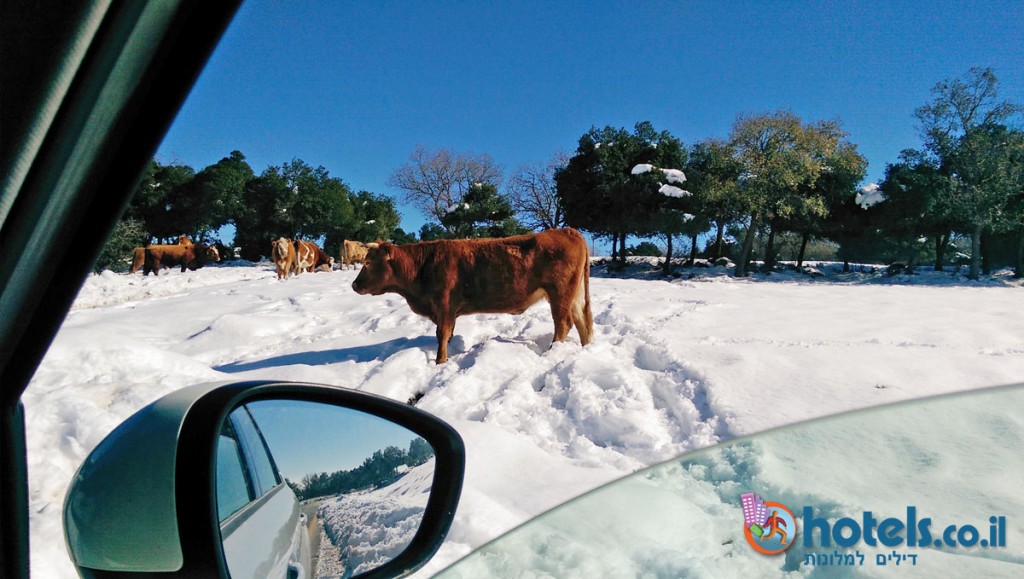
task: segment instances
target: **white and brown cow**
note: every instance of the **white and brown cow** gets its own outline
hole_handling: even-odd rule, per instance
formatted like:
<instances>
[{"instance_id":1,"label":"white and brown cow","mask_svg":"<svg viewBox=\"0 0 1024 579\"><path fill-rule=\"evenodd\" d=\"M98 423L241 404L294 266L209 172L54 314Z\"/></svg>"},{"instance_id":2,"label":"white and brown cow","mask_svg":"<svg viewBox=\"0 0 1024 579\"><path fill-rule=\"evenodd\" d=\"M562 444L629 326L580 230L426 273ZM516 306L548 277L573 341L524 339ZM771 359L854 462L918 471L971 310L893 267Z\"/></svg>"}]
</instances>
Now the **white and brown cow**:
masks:
<instances>
[{"instance_id":1,"label":"white and brown cow","mask_svg":"<svg viewBox=\"0 0 1024 579\"><path fill-rule=\"evenodd\" d=\"M297 275L303 272L312 272L317 262L318 252L319 248L315 243L302 240L296 239L294 243L295 255L294 273Z\"/></svg>"},{"instance_id":2,"label":"white and brown cow","mask_svg":"<svg viewBox=\"0 0 1024 579\"><path fill-rule=\"evenodd\" d=\"M274 262L278 280L286 279L293 273L296 259L294 243L289 238L282 237L272 242L272 258Z\"/></svg>"}]
</instances>

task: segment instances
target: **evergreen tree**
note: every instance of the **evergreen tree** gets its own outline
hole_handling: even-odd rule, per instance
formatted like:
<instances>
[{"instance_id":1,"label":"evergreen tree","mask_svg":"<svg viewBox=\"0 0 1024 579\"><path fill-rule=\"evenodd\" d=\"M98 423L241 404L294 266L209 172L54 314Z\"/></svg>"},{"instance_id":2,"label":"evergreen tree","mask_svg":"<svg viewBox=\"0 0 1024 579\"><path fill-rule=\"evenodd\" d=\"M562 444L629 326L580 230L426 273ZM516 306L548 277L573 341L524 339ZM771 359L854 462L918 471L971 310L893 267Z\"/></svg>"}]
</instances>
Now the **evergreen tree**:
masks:
<instances>
[{"instance_id":1,"label":"evergreen tree","mask_svg":"<svg viewBox=\"0 0 1024 579\"><path fill-rule=\"evenodd\" d=\"M613 244L613 259L625 259L625 241L628 234L645 236L658 233L677 234L678 220L672 220L661 212L671 210L679 211L681 203L662 193L664 186L677 187L666 179L663 169L681 170L686 162L686 153L679 141L666 132L656 132L650 122L636 123L633 133L608 126L602 129L593 128L580 138L576 152L565 167L556 173L555 180L558 196L565 211L565 224L603 236L611 236ZM652 171L634 174L633 168L650 164Z\"/></svg>"},{"instance_id":2,"label":"evergreen tree","mask_svg":"<svg viewBox=\"0 0 1024 579\"><path fill-rule=\"evenodd\" d=\"M700 215L715 225L716 234L711 257L718 258L724 256L724 234L727 226L740 221L744 215L739 194L739 177L743 170L734 150L726 141L711 139L696 143L691 151L687 168L688 188L693 194L696 202L700 204Z\"/></svg>"},{"instance_id":3,"label":"evergreen tree","mask_svg":"<svg viewBox=\"0 0 1024 579\"><path fill-rule=\"evenodd\" d=\"M197 225L196 198L193 182L196 173L192 167L182 164L163 165L154 159L149 164L124 216L141 221L143 228L157 243L171 242L184 233L193 235L201 228Z\"/></svg>"},{"instance_id":4,"label":"evergreen tree","mask_svg":"<svg viewBox=\"0 0 1024 579\"><path fill-rule=\"evenodd\" d=\"M913 266L920 249L920 238L930 238L935 241L935 270L941 271L945 255L958 220L956 212L949 202L950 181L943 175L934 158L912 149L901 151L899 162L887 165L885 178L879 186L885 200L878 205L876 222L897 247L898 260L902 260L909 266Z\"/></svg>"},{"instance_id":5,"label":"evergreen tree","mask_svg":"<svg viewBox=\"0 0 1024 579\"><path fill-rule=\"evenodd\" d=\"M241 257L248 260L255 261L270 254L271 243L279 237L294 238L296 228L289 210L288 197L289 189L279 167L270 166L258 176L247 183L243 193L243 205L235 219L236 225L235 247L239 249Z\"/></svg>"},{"instance_id":6,"label":"evergreen tree","mask_svg":"<svg viewBox=\"0 0 1024 579\"><path fill-rule=\"evenodd\" d=\"M451 238L502 237L521 234L527 231L516 219L514 210L508 199L498 194L497 188L492 183L477 183L470 187L458 203L452 206L440 221Z\"/></svg>"},{"instance_id":7,"label":"evergreen tree","mask_svg":"<svg viewBox=\"0 0 1024 579\"><path fill-rule=\"evenodd\" d=\"M321 166L315 168L300 160L296 159L279 167L269 167L259 176L248 182L242 195L243 205L236 218L236 245L245 259L256 260L269 254L272 241L280 237L318 240L339 232L353 230L355 213L349 188L342 180L330 176L327 170Z\"/></svg>"},{"instance_id":8,"label":"evergreen tree","mask_svg":"<svg viewBox=\"0 0 1024 579\"><path fill-rule=\"evenodd\" d=\"M664 253L657 245L649 241L644 241L636 245L627 247L626 254L630 256L662 257Z\"/></svg>"},{"instance_id":9,"label":"evergreen tree","mask_svg":"<svg viewBox=\"0 0 1024 579\"><path fill-rule=\"evenodd\" d=\"M411 467L417 466L423 464L435 455L433 449L423 438L417 438L411 441L406 464Z\"/></svg>"},{"instance_id":10,"label":"evergreen tree","mask_svg":"<svg viewBox=\"0 0 1024 579\"><path fill-rule=\"evenodd\" d=\"M200 171L195 178L196 193L201 203L200 209L207 221L203 226L214 232L227 224L235 222L235 216L239 214L243 207L243 195L247 183L255 177L254 172L240 151L235 150L228 156Z\"/></svg>"},{"instance_id":11,"label":"evergreen tree","mask_svg":"<svg viewBox=\"0 0 1024 579\"><path fill-rule=\"evenodd\" d=\"M391 240L394 244L408 244L415 243L417 240L415 233L407 233L401 228L395 228L391 235L386 238Z\"/></svg>"},{"instance_id":12,"label":"evergreen tree","mask_svg":"<svg viewBox=\"0 0 1024 579\"><path fill-rule=\"evenodd\" d=\"M972 242L970 278L978 279L981 267L981 241L984 234L1000 227L1014 196L1012 179L1007 172L1012 147L1007 147L1005 123L1020 116L1023 108L1019 104L998 100L998 81L991 68L972 68L964 77L940 82L932 90L934 97L932 101L916 110L915 115L920 122L926 150L937 159L937 164L950 181L947 204L961 218L965 232L971 236Z\"/></svg>"},{"instance_id":13,"label":"evergreen tree","mask_svg":"<svg viewBox=\"0 0 1024 579\"><path fill-rule=\"evenodd\" d=\"M144 246L148 242L149 236L140 220L129 217L119 221L104 246L93 267L93 271L97 273L104 270L110 270L116 272L128 271L133 255L134 248Z\"/></svg>"},{"instance_id":14,"label":"evergreen tree","mask_svg":"<svg viewBox=\"0 0 1024 579\"><path fill-rule=\"evenodd\" d=\"M445 228L435 223L426 223L420 228L419 236L421 241L432 241L446 238L447 233Z\"/></svg>"}]
</instances>

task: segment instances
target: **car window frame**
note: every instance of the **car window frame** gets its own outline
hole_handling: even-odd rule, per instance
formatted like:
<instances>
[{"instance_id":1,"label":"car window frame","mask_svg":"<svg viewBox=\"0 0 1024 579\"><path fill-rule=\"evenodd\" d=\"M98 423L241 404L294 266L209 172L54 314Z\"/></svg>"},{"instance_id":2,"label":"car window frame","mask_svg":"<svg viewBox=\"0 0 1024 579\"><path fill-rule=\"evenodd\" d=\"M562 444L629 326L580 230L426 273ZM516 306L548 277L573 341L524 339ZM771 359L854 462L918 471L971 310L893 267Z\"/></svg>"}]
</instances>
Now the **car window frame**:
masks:
<instances>
[{"instance_id":1,"label":"car window frame","mask_svg":"<svg viewBox=\"0 0 1024 579\"><path fill-rule=\"evenodd\" d=\"M6 65L2 69L4 139L0 152L3 216L0 231L4 251L0 254L0 325L0 466L5 475L0 478L0 518L5 522L0 537L0 570L7 577L29 577L28 484L24 410L20 398L67 314L83 282L127 204L145 168L240 5L241 0L218 2L180 0L174 4L93 2L69 7L59 0L13 1L0 3L0 34ZM131 77L131 89L114 103L95 98L120 75ZM161 11L167 25L153 30L140 30L140 11ZM90 147L95 153L79 159L71 154L78 147ZM102 18L95 30L84 22ZM98 119L92 115L103 107L108 114Z\"/></svg>"},{"instance_id":2,"label":"car window frame","mask_svg":"<svg viewBox=\"0 0 1024 579\"><path fill-rule=\"evenodd\" d=\"M276 462L257 423L247 407L243 406L229 414L229 419L240 443L251 476L253 494L258 498L270 492L285 482L277 467ZM265 460L273 481L263 481L265 467L260 465Z\"/></svg>"}]
</instances>

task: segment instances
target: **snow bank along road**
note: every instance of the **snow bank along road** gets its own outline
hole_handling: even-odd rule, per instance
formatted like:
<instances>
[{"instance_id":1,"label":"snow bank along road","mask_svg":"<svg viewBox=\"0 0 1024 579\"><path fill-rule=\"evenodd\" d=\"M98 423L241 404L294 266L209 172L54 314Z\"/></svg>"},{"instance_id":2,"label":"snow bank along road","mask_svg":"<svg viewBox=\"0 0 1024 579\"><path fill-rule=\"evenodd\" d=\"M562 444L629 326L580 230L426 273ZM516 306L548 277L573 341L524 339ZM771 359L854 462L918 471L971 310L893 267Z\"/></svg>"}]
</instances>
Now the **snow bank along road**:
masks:
<instances>
[{"instance_id":1,"label":"snow bank along road","mask_svg":"<svg viewBox=\"0 0 1024 579\"><path fill-rule=\"evenodd\" d=\"M885 284L863 279L834 283L782 276L745 281L714 275L691 281L591 277L596 342L582 349L575 334L551 348L551 314L543 301L522 315L482 315L459 318L448 364L435 365L434 324L412 313L400 296L361 297L350 289L356 271L307 274L279 283L270 264L253 264L147 277L106 273L90 277L25 396L28 430L33 570L39 577L75 577L63 543L60 512L67 483L87 453L118 423L153 399L194 382L230 379L289 379L334 384L410 401L453 424L467 441L468 461L464 495L449 538L427 570L437 570L490 539L564 500L639 468L721 440L809 418L926 395L1024 381L1024 288L1007 284L952 283L949 274L915 276L912 284Z\"/></svg>"}]
</instances>

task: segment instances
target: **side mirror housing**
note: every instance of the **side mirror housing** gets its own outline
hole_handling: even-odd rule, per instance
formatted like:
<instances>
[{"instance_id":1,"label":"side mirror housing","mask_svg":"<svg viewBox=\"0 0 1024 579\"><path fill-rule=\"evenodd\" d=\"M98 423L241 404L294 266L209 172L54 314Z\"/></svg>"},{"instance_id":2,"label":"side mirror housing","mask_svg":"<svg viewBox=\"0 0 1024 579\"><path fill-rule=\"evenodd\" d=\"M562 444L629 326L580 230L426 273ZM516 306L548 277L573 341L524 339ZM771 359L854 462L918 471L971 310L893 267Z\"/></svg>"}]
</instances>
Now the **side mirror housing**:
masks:
<instances>
[{"instance_id":1,"label":"side mirror housing","mask_svg":"<svg viewBox=\"0 0 1024 579\"><path fill-rule=\"evenodd\" d=\"M285 576L312 576L306 544L305 554L255 560L246 548L262 557L270 548L256 545L261 532L278 547L284 535L327 542L348 573L360 577L402 576L418 569L436 552L452 523L464 476L465 450L460 436L446 423L409 405L357 391L310 384L278 382L241 382L198 385L178 390L150 404L121 424L91 452L72 480L65 504L65 531L70 554L82 577L118 577L162 572L167 577L230 577L266 576L268 569L285 569ZM388 548L357 556L358 547L345 544L369 521L394 520L394 516L380 517L377 511L403 512L401 536L394 540L395 529L372 529L391 538ZM392 496L417 494L422 505L396 504ZM289 534L273 528L268 519L290 527Z\"/></svg>"}]
</instances>

